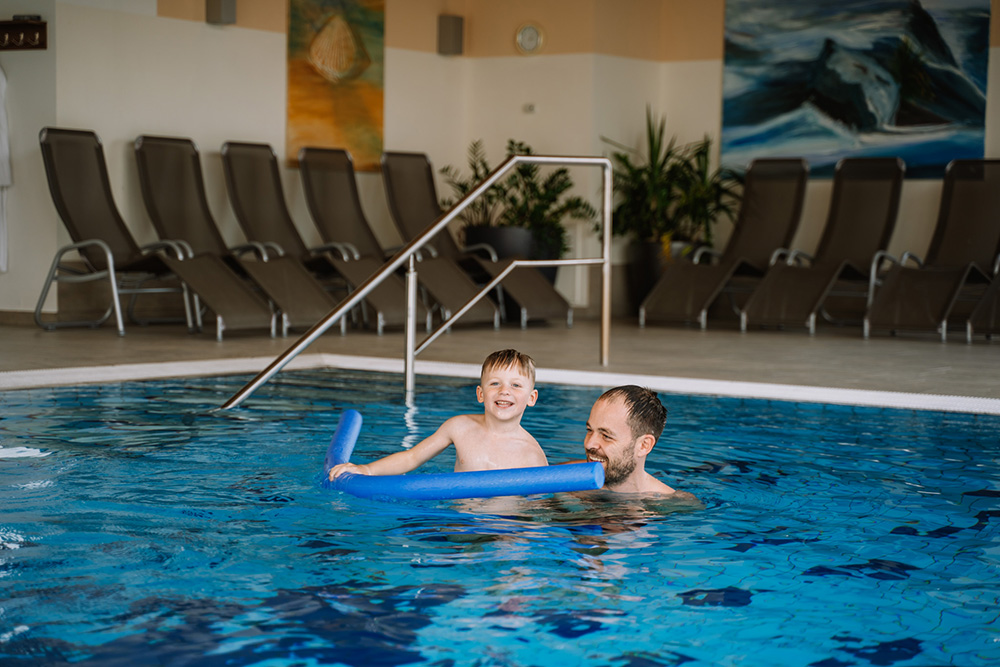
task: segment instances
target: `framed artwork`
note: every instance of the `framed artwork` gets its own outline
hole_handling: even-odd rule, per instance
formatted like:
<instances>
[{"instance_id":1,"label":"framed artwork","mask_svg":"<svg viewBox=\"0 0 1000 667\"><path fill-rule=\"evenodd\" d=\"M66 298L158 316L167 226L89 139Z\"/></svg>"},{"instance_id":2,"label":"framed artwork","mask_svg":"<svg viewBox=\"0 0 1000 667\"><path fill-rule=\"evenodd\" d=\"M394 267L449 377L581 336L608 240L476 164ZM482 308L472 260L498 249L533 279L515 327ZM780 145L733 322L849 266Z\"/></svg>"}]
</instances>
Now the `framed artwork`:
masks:
<instances>
[{"instance_id":1,"label":"framed artwork","mask_svg":"<svg viewBox=\"0 0 1000 667\"><path fill-rule=\"evenodd\" d=\"M378 170L383 145L384 59L384 0L291 0L288 35L288 84L286 138L286 159L291 166L297 164L297 152L305 145L349 150L357 170Z\"/></svg>"},{"instance_id":2,"label":"framed artwork","mask_svg":"<svg viewBox=\"0 0 1000 667\"><path fill-rule=\"evenodd\" d=\"M906 161L908 177L940 178L950 159L984 157L986 95L990 13L990 0L764 0L726 0L723 111L721 158L724 165L740 169L757 157L804 157L809 161L812 175L831 176L836 162L843 157L897 156Z\"/></svg>"}]
</instances>

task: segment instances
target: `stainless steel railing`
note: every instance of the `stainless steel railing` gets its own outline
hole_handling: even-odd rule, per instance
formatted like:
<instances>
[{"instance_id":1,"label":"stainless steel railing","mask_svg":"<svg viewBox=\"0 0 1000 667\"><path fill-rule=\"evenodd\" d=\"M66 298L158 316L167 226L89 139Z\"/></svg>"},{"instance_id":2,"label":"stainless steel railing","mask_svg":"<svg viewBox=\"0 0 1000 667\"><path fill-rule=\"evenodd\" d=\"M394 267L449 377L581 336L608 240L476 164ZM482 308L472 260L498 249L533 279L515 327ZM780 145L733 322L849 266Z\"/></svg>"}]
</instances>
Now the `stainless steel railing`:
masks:
<instances>
[{"instance_id":1,"label":"stainless steel railing","mask_svg":"<svg viewBox=\"0 0 1000 667\"><path fill-rule=\"evenodd\" d=\"M366 295L388 276L407 263L406 283L407 299L404 364L406 400L411 400L415 386L415 357L429 345L518 266L602 265L600 362L604 367L609 364L611 307L611 240L612 164L608 158L559 156L514 155L504 161L481 183L440 217L418 236L408 243L334 309L306 332L290 347L222 405L222 409L230 409L239 405L364 299ZM419 347L415 345L417 277L415 254L476 199L484 193L509 171L521 163L556 165L600 166L602 170L602 252L600 257L558 260L517 260L512 262L474 297L422 341Z\"/></svg>"}]
</instances>

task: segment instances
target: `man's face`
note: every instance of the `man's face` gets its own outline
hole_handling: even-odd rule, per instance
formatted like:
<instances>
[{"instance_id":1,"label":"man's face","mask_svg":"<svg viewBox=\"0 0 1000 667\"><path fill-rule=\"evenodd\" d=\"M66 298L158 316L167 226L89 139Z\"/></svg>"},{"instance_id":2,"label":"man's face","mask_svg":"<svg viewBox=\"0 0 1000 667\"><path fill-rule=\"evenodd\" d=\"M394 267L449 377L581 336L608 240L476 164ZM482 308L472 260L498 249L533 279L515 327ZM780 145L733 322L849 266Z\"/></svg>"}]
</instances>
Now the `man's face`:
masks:
<instances>
[{"instance_id":1,"label":"man's face","mask_svg":"<svg viewBox=\"0 0 1000 667\"><path fill-rule=\"evenodd\" d=\"M618 485L629 477L637 467L636 445L639 438L633 438L627 419L628 414L624 403L617 399L597 401L592 408L586 427L586 435L584 443L588 461L596 461L602 463L605 469L605 485L611 487Z\"/></svg>"},{"instance_id":2,"label":"man's face","mask_svg":"<svg viewBox=\"0 0 1000 667\"><path fill-rule=\"evenodd\" d=\"M480 385L477 389L477 399L484 404L486 412L501 420L519 418L527 406L534 405L537 398L537 393L534 389L530 378L523 374L517 366L511 366L504 368L492 368L483 374Z\"/></svg>"}]
</instances>

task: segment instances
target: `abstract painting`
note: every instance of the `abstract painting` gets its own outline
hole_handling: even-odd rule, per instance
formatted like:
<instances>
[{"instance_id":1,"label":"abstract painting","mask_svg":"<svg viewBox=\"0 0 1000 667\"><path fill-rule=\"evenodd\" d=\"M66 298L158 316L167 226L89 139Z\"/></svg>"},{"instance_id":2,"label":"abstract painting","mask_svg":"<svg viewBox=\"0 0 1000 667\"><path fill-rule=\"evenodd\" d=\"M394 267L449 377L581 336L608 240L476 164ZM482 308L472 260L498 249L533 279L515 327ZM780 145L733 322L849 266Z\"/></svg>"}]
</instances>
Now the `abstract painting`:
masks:
<instances>
[{"instance_id":1,"label":"abstract painting","mask_svg":"<svg viewBox=\"0 0 1000 667\"><path fill-rule=\"evenodd\" d=\"M723 111L721 152L724 165L743 169L753 158L787 156L807 158L813 175L830 176L838 160L843 157L898 156L906 162L908 177L939 178L950 159L984 157L987 68L989 52L990 0L726 0Z\"/></svg>"},{"instance_id":2,"label":"abstract painting","mask_svg":"<svg viewBox=\"0 0 1000 667\"><path fill-rule=\"evenodd\" d=\"M384 0L290 0L288 46L288 80L286 146L286 158L289 164L297 164L297 153L302 146L342 148L351 152L356 170L377 170L383 144L383 126Z\"/></svg>"}]
</instances>

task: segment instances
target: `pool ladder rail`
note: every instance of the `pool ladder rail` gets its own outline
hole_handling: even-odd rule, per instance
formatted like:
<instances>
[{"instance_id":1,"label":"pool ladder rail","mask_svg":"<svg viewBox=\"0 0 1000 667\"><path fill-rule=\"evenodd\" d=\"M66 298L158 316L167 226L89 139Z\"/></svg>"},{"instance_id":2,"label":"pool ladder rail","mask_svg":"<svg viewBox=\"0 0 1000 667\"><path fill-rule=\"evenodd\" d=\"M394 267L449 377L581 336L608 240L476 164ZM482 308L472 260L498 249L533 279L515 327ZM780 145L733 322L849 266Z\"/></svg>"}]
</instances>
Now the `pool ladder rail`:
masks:
<instances>
[{"instance_id":1,"label":"pool ladder rail","mask_svg":"<svg viewBox=\"0 0 1000 667\"><path fill-rule=\"evenodd\" d=\"M506 159L475 188L439 217L420 234L404 246L378 270L349 295L333 310L302 335L297 341L222 405L220 409L230 409L238 406L363 300L365 296L406 263L406 294L407 302L405 323L404 380L405 400L411 403L415 387L415 358L516 268L523 266L543 267L583 265L601 265L602 275L600 330L600 364L605 367L609 364L611 309L612 164L609 158L572 156L515 155ZM597 166L602 168L601 257L547 260L514 260L499 273L463 306L444 321L420 343L416 346L417 304L417 253L437 234L507 173L521 163L547 165L576 166Z\"/></svg>"}]
</instances>

